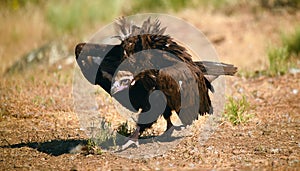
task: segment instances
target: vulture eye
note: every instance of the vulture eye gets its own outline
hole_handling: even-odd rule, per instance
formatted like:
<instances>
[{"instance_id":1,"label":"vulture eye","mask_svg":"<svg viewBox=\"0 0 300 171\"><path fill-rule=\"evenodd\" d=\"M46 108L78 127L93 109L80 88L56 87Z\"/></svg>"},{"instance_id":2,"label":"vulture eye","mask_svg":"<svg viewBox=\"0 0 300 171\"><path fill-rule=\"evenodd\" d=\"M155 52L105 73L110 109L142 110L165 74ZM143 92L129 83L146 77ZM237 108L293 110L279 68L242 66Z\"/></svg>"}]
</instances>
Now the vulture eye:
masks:
<instances>
[{"instance_id":1,"label":"vulture eye","mask_svg":"<svg viewBox=\"0 0 300 171\"><path fill-rule=\"evenodd\" d=\"M125 84L125 85L129 83L129 79L125 79L121 81L121 84Z\"/></svg>"}]
</instances>

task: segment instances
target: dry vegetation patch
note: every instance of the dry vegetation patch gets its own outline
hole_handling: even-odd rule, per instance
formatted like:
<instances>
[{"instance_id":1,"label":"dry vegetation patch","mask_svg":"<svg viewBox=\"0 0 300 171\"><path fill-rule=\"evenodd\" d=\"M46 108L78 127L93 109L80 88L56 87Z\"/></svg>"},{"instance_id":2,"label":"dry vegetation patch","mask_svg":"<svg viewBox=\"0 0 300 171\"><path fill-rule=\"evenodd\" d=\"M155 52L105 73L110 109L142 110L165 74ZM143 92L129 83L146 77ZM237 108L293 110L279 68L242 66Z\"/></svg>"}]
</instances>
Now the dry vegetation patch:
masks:
<instances>
[{"instance_id":1,"label":"dry vegetation patch","mask_svg":"<svg viewBox=\"0 0 300 171\"><path fill-rule=\"evenodd\" d=\"M62 170L93 170L97 169L108 170L126 169L141 170L172 170L176 168L187 169L223 168L274 169L300 169L300 105L300 73L295 73L272 77L258 74L254 77L237 76L228 78L226 86L226 94L237 99L245 98L250 107L246 112L254 116L239 124L234 125L225 118L218 122L219 126L213 135L203 144L199 143L201 120L195 123L192 129L192 134L185 138L174 147L162 155L147 159L128 159L104 151L92 154L70 154L69 149L79 144L86 144L89 138L80 128L80 124L74 106L72 92L73 80L73 65L66 65L62 61L59 65L37 65L18 73L3 75L0 81L0 166L1 170L14 170L18 169L31 170L57 169ZM292 13L284 12L277 13L260 11L254 14L249 12L233 13L226 15L215 12L204 12L198 9L184 10L178 14L202 30L214 42L223 62L233 63L246 73L268 68L266 49L270 41L280 44L280 32L284 29L291 33L299 20L299 12ZM9 29L0 26L0 32L4 47L0 46L1 64L1 73L16 60L31 49L44 43L43 39L49 28L37 14L29 12L23 15L32 15L32 20L26 22L18 17L22 14L15 14L10 18L3 17L3 21ZM99 113L107 114L109 122L113 123L114 129L125 120L115 115L117 111L109 98L100 90L97 98L101 102L98 106ZM74 38L68 41L71 50L79 38ZM28 34L36 23L35 34L29 35ZM17 34L16 39L11 43L10 34ZM10 19L14 19L16 23L10 23ZM157 127L165 128L158 123ZM149 131L149 134L158 133Z\"/></svg>"}]
</instances>

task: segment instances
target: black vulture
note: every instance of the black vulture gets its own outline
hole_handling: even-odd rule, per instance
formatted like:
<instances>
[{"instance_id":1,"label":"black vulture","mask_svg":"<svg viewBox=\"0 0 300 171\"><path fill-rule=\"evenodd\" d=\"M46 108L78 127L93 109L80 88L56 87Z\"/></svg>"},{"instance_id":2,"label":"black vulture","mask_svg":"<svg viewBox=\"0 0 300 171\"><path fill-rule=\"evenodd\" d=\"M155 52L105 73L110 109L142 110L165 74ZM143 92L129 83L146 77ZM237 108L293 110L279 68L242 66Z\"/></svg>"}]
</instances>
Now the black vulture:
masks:
<instances>
[{"instance_id":1,"label":"black vulture","mask_svg":"<svg viewBox=\"0 0 300 171\"><path fill-rule=\"evenodd\" d=\"M116 26L120 35L114 36L122 43L114 45L106 44L79 43L75 49L76 60L85 78L92 84L101 86L104 90L118 101L122 105L132 111L136 112L140 110L135 132L129 137L130 141L137 143L138 138L146 129L151 127L156 121L161 114L167 122L167 130L174 128L170 118L173 110L177 113L183 125L189 125L201 115L214 113L208 91L215 92L210 82L221 75L234 75L238 69L232 65L218 62L200 61L193 61L186 48L179 44L168 35L164 34L166 27L161 28L159 19L152 21L150 17L141 24L141 26L134 25L122 17L117 21ZM213 76L213 79L206 77L208 75Z\"/></svg>"}]
</instances>

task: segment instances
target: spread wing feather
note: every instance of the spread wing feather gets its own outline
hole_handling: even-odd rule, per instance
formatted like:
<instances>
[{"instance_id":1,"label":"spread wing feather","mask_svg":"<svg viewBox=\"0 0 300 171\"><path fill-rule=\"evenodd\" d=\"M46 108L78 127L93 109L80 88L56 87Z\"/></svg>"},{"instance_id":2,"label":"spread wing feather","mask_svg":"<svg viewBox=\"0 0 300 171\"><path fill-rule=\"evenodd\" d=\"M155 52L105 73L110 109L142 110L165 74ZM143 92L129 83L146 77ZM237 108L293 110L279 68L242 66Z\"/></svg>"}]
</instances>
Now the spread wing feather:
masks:
<instances>
[{"instance_id":1,"label":"spread wing feather","mask_svg":"<svg viewBox=\"0 0 300 171\"><path fill-rule=\"evenodd\" d=\"M123 105L133 111L142 108L146 111L150 109L149 96L154 90L159 90L163 92L166 98L167 106L178 113L183 124L191 124L194 120L198 118L198 114L212 113L212 108L210 99L208 93L209 88L213 93L213 88L209 80L206 79L204 75L210 75L218 77L220 75L233 75L238 70L233 65L215 62L201 61L194 62L191 56L184 47L178 44L168 35L163 35L167 27L161 28L159 20L153 21L149 18L143 22L140 26L135 25L124 18L122 18L117 21L116 27L119 34L117 37L121 40L121 44L117 45L102 45L81 43L77 45L75 51L77 62L84 76L93 84L100 85L109 95L112 82L112 77L116 74L117 70L122 65L127 64L127 70L133 73L134 77L128 90L129 94L129 99L118 98L117 96L122 94L122 92L115 97Z\"/></svg>"}]
</instances>

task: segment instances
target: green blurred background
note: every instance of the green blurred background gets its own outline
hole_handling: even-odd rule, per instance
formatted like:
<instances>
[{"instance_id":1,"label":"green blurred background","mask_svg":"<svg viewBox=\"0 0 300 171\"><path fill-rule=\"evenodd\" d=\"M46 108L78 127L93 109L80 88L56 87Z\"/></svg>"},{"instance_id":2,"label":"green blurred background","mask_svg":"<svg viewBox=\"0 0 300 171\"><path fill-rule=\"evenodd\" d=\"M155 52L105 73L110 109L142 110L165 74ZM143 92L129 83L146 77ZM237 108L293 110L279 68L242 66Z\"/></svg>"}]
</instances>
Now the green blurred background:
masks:
<instances>
[{"instance_id":1,"label":"green blurred background","mask_svg":"<svg viewBox=\"0 0 300 171\"><path fill-rule=\"evenodd\" d=\"M176 16L179 13L188 9L199 11L206 11L209 13L219 13L223 15L230 16L234 14L246 9L255 15L261 11L273 11L284 8L291 12L299 10L300 0L254 0L250 1L242 0L213 0L209 1L203 0L146 0L130 0L126 1L118 0L97 0L93 1L85 0L54 0L50 1L38 0L0 0L0 19L1 17L0 34L1 39L0 46L0 55L2 62L0 66L0 73L2 73L24 54L29 52L33 49L37 48L46 43L55 40L63 41L71 51L75 43L81 41L87 36L92 34L106 24L121 16L125 16L138 13L153 12L168 13Z\"/></svg>"}]
</instances>

